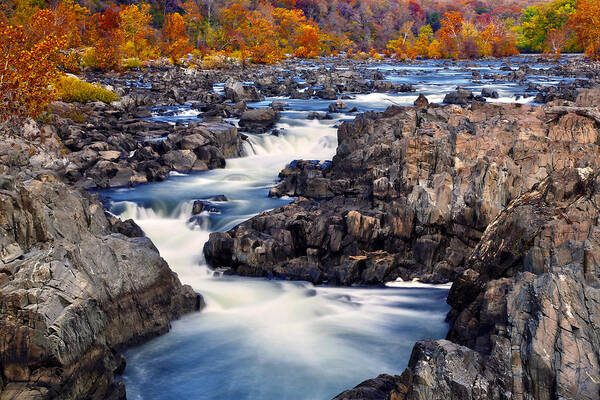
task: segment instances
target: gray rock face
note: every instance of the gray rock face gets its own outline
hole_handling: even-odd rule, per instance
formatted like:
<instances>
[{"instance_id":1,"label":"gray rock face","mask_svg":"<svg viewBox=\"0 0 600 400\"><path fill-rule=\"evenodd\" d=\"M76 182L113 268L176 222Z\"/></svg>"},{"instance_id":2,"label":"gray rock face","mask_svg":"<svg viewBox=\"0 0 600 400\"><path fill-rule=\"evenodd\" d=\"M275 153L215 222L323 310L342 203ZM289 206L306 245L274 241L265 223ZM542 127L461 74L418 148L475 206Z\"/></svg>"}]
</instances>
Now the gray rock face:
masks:
<instances>
[{"instance_id":1,"label":"gray rock face","mask_svg":"<svg viewBox=\"0 0 600 400\"><path fill-rule=\"evenodd\" d=\"M449 104L466 105L475 98L472 92L464 89L460 88L454 92L448 93L444 98L444 103Z\"/></svg>"},{"instance_id":2,"label":"gray rock face","mask_svg":"<svg viewBox=\"0 0 600 400\"><path fill-rule=\"evenodd\" d=\"M600 392L600 236L597 202L600 198L600 177L590 169L567 169L555 172L507 206L489 226L477 247L466 261L467 268L453 286L448 301L453 307L451 329L446 340L418 342L414 348L408 367L401 376L394 377L394 386L382 398L403 400L460 398L469 399L597 399Z\"/></svg>"},{"instance_id":3,"label":"gray rock face","mask_svg":"<svg viewBox=\"0 0 600 400\"><path fill-rule=\"evenodd\" d=\"M246 85L239 82L230 82L225 85L224 89L226 98L234 102L245 101L260 101L262 98L258 92L255 86L251 85Z\"/></svg>"},{"instance_id":4,"label":"gray rock face","mask_svg":"<svg viewBox=\"0 0 600 400\"><path fill-rule=\"evenodd\" d=\"M265 108L260 108L248 110L243 113L239 121L239 126L247 131L257 133L263 133L273 127L280 118L279 112L270 107L263 107Z\"/></svg>"},{"instance_id":5,"label":"gray rock face","mask_svg":"<svg viewBox=\"0 0 600 400\"><path fill-rule=\"evenodd\" d=\"M205 248L206 259L215 267L228 267L240 274L258 276L277 276L348 285L355 283L378 284L398 278L442 282L454 280L465 268L465 262L494 218L515 199L529 190L548 174L550 166L597 166L599 151L596 145L598 133L593 120L571 114L564 115L547 126L545 109L526 106L474 103L464 109L454 106L420 109L392 107L383 113L367 113L341 125L338 131L339 147L332 163L296 162L281 172L282 182L270 191L272 196L300 196L292 204L256 216L226 233L212 235Z\"/></svg>"},{"instance_id":6,"label":"gray rock face","mask_svg":"<svg viewBox=\"0 0 600 400\"><path fill-rule=\"evenodd\" d=\"M101 204L53 180L32 180L25 184L15 182L14 189L0 191L0 335L1 399L26 399L30 398L93 399L124 398L124 385L114 381L115 373L119 371L122 361L117 352L126 346L141 342L168 330L171 320L200 307L202 299L188 286L182 286L148 238L128 237L114 231L132 232L132 236L137 236L132 228L112 227L105 215Z\"/></svg>"}]
</instances>

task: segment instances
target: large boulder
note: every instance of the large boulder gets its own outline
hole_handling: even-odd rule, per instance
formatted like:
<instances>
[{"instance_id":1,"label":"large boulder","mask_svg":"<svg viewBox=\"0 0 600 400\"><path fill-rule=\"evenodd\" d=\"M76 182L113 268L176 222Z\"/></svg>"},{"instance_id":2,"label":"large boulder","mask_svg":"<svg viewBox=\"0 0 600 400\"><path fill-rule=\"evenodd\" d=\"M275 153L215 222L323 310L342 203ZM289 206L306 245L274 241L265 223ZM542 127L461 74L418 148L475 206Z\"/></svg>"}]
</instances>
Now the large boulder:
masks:
<instances>
[{"instance_id":1,"label":"large boulder","mask_svg":"<svg viewBox=\"0 0 600 400\"><path fill-rule=\"evenodd\" d=\"M443 101L444 103L449 104L465 105L474 99L474 95L471 91L464 89L460 88L455 91L446 94Z\"/></svg>"},{"instance_id":2,"label":"large boulder","mask_svg":"<svg viewBox=\"0 0 600 400\"><path fill-rule=\"evenodd\" d=\"M279 112L270 107L261 108L248 110L243 113L239 121L239 126L246 131L254 133L264 133L274 126L280 117Z\"/></svg>"},{"instance_id":3,"label":"large boulder","mask_svg":"<svg viewBox=\"0 0 600 400\"><path fill-rule=\"evenodd\" d=\"M416 278L431 282L454 281L465 268L465 261L476 247L489 224L515 199L530 190L547 175L552 165L595 168L599 165L598 130L593 119L573 114L552 118L544 108L521 105L498 105L476 102L464 108L452 106L418 109L393 106L383 113L367 113L341 125L338 131L338 151L332 162L294 162L280 173L281 181L269 195L298 197L290 204L258 215L226 233L211 236L205 248L206 259L215 267L229 268L240 274L287 277L314 276L316 283L325 280L338 284L381 284L399 277L405 280ZM310 273L316 267L321 274Z\"/></svg>"},{"instance_id":4,"label":"large boulder","mask_svg":"<svg viewBox=\"0 0 600 400\"><path fill-rule=\"evenodd\" d=\"M334 87L330 86L328 86L321 89L316 92L316 96L322 99L329 100L336 100L337 98L337 91Z\"/></svg>"},{"instance_id":5,"label":"large boulder","mask_svg":"<svg viewBox=\"0 0 600 400\"><path fill-rule=\"evenodd\" d=\"M243 100L249 102L260 101L262 97L254 85L249 85L238 82L229 82L224 86L225 96L228 99L236 103Z\"/></svg>"}]
</instances>

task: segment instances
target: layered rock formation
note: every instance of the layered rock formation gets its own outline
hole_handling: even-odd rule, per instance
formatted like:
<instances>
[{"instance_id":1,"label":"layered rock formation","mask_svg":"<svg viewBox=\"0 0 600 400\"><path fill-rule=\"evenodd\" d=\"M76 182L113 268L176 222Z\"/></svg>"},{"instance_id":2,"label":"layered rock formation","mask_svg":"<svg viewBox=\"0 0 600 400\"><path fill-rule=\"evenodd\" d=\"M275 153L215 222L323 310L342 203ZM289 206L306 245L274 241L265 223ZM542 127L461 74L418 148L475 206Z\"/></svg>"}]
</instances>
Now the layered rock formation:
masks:
<instances>
[{"instance_id":1,"label":"layered rock formation","mask_svg":"<svg viewBox=\"0 0 600 400\"><path fill-rule=\"evenodd\" d=\"M4 137L0 154L0 201L0 399L44 399L48 398L75 399L121 399L126 396L123 382L115 382L115 375L121 373L124 367L124 359L118 353L124 348L168 331L171 320L201 307L202 299L188 286L182 286L149 239L144 237L132 221L122 222L107 218L101 204L89 196L58 181L56 171L41 170L40 166L60 168L61 161L50 147L59 143L49 136L44 145L37 144L38 154L26 154L19 162L11 161L23 152L36 153L21 140Z\"/></svg>"},{"instance_id":2,"label":"layered rock formation","mask_svg":"<svg viewBox=\"0 0 600 400\"><path fill-rule=\"evenodd\" d=\"M554 107L543 108L515 104L497 105L475 102L465 108L456 106L420 108L391 107L383 113L369 112L341 125L338 131L338 151L332 162L294 162L281 173L282 181L270 194L274 196L299 196L292 204L259 215L225 233L214 233L205 247L206 259L215 267L229 268L239 274L259 276L274 276L340 284L376 284L400 278L440 282L452 281L464 271L466 261L492 220L512 201L528 191L552 171L569 167L574 168L596 167L599 163L598 134L594 120Z\"/></svg>"},{"instance_id":3,"label":"layered rock formation","mask_svg":"<svg viewBox=\"0 0 600 400\"><path fill-rule=\"evenodd\" d=\"M388 384L384 393L369 397L357 397L364 388L377 385L382 377L364 383L359 387L341 394L336 399L368 398L377 399L552 399L597 399L600 394L600 234L598 222L600 194L600 176L589 169L567 169L554 173L512 203L490 224L478 246L465 263L467 269L453 286L448 299L453 319L447 340L417 342L408 367L401 376L387 377Z\"/></svg>"}]
</instances>

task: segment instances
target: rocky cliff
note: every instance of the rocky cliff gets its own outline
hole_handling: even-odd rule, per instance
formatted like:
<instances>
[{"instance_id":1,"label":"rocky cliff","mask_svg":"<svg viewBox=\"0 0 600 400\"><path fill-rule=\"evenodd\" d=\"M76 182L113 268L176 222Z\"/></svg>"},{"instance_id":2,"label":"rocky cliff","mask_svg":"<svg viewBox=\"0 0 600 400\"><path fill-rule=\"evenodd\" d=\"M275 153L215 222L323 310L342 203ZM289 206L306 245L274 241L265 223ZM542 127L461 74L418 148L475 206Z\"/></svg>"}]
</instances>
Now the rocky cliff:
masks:
<instances>
[{"instance_id":1,"label":"rocky cliff","mask_svg":"<svg viewBox=\"0 0 600 400\"><path fill-rule=\"evenodd\" d=\"M362 398L403 400L408 399L597 399L600 395L600 239L598 223L600 194L600 176L588 169L568 169L554 173L512 203L490 224L478 246L466 262L467 268L452 288L448 301L451 306L452 325L447 340L418 342L414 348L408 367L401 376L380 376L338 396L337 400ZM385 389L373 396L361 397L364 390L380 386L386 381Z\"/></svg>"},{"instance_id":2,"label":"rocky cliff","mask_svg":"<svg viewBox=\"0 0 600 400\"><path fill-rule=\"evenodd\" d=\"M171 320L201 307L202 299L188 286L182 286L149 239L139 235L132 221L125 223L107 217L100 203L84 193L66 186L57 179L55 171L42 169L63 164L56 151L60 144L50 135L44 144L36 143L36 150L21 139L2 137L0 195L0 399L43 399L50 398L73 399L121 399L125 397L125 386L114 378L124 369L124 359L118 354L125 346L136 344L167 331Z\"/></svg>"},{"instance_id":3,"label":"rocky cliff","mask_svg":"<svg viewBox=\"0 0 600 400\"><path fill-rule=\"evenodd\" d=\"M289 205L258 215L226 233L214 233L205 247L206 258L216 267L228 268L242 275L272 276L340 284L375 284L393 280L418 278L432 282L451 282L464 271L466 261L481 239L487 227L501 211L553 171L565 168L596 168L599 162L598 133L594 119L575 113L583 108L572 107L570 112L558 103L543 108L513 104L498 105L475 102L464 108L457 106L414 108L391 107L383 113L369 112L341 125L338 131L339 148L332 162L301 161L293 163L280 174L282 182L270 192L274 196L300 196Z\"/></svg>"}]
</instances>

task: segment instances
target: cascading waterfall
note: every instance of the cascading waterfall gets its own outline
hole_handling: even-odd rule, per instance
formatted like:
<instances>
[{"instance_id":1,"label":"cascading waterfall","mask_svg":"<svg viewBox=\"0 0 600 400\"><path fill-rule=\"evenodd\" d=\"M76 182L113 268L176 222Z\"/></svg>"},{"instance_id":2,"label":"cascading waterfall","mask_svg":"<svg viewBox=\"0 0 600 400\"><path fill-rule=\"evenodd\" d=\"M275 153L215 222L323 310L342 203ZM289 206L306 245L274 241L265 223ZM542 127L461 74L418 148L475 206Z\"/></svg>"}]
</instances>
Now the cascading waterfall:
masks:
<instances>
[{"instance_id":1,"label":"cascading waterfall","mask_svg":"<svg viewBox=\"0 0 600 400\"><path fill-rule=\"evenodd\" d=\"M224 231L260 212L285 204L288 199L269 199L267 194L279 171L291 160L301 158L324 160L332 159L337 143L335 126L341 121L307 121L306 113L286 112L278 127L283 133L278 137L270 135L251 135L244 145L245 157L228 160L226 168L188 176L177 174L165 182L110 192L111 211L123 218L133 218L157 246L162 255L184 283L190 284L205 297L207 309L175 322L170 333L127 352L128 366L124 377L130 399L177 399L181 397L199 399L324 399L371 376L384 372L399 372L405 364L414 341L421 337L442 337L446 329L444 318L447 307L444 303L447 287L407 284L392 289L338 288L316 287L304 282L289 282L222 276L205 266L202 249L211 231ZM210 202L220 213L203 212L191 221L193 200L225 195L229 201Z\"/></svg>"},{"instance_id":2,"label":"cascading waterfall","mask_svg":"<svg viewBox=\"0 0 600 400\"><path fill-rule=\"evenodd\" d=\"M250 135L244 146L245 156L227 161L227 168L191 175L175 174L165 182L144 185L133 189L119 189L104 193L111 201L110 211L124 218L133 218L153 241L182 282L190 284L205 297L207 309L175 322L170 333L129 351L127 355L128 366L124 376L129 399L327 399L363 380L384 372L400 373L406 364L413 344L418 339L443 337L447 329L444 318L448 308L444 300L449 286L433 286L416 283L393 282L388 288L346 288L316 287L304 282L291 282L224 276L209 269L204 262L202 250L210 232L227 230L262 211L286 204L290 199L267 198L268 190L275 182L279 171L294 159L331 160L337 144L335 127L344 119L354 118L349 114L336 114L333 120L306 120L307 111L325 111L331 101L282 99L290 104L277 126L281 135ZM470 77L457 68L445 69L436 61L427 75L419 74L409 66L402 69L391 67L385 72L394 83L412 83L432 101L441 101L444 95L458 85L476 90ZM349 108L383 110L392 103L410 105L416 97L415 93L397 94L373 93L344 100ZM204 212L191 220L193 200L209 198L224 194L229 201L210 201L216 212ZM162 121L179 122L195 118L196 113L181 107L155 117ZM500 101L513 101L520 88L514 82L495 87L500 93ZM489 67L483 66L480 72L497 71L501 63ZM266 106L275 99L268 99L252 106Z\"/></svg>"}]
</instances>

